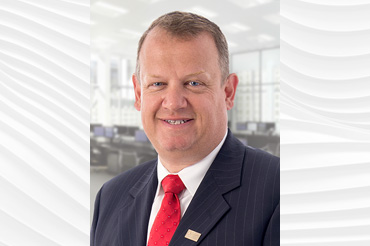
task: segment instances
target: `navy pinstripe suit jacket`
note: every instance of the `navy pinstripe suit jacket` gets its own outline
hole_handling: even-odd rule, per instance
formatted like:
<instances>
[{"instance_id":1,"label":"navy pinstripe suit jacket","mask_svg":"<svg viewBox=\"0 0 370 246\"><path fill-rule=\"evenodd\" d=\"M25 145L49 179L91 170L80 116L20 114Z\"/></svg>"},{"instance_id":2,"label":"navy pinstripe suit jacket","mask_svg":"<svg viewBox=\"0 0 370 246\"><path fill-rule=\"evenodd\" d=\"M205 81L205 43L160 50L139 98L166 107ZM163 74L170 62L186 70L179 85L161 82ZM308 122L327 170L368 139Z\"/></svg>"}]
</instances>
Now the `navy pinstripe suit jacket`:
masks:
<instances>
[{"instance_id":1,"label":"navy pinstripe suit jacket","mask_svg":"<svg viewBox=\"0 0 370 246\"><path fill-rule=\"evenodd\" d=\"M257 149L246 147L229 132L225 142L200 185L181 221L170 243L174 246L188 246L192 245L211 246L243 246L280 245L280 220L279 201L280 197L279 158ZM91 232L91 246L146 246L147 229L150 213L158 182L156 172L156 161L150 161L119 175L103 185L96 198L94 216ZM188 229L201 233L200 237L197 242L185 238Z\"/></svg>"}]
</instances>

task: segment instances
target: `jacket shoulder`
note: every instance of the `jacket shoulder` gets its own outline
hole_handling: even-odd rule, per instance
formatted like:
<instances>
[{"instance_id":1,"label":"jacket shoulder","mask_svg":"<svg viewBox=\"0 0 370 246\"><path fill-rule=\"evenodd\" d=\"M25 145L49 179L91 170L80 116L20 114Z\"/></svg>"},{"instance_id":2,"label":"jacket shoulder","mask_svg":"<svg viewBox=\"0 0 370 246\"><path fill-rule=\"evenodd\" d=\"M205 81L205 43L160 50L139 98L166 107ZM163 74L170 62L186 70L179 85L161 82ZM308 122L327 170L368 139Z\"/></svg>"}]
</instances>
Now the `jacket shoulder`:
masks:
<instances>
[{"instance_id":1,"label":"jacket shoulder","mask_svg":"<svg viewBox=\"0 0 370 246\"><path fill-rule=\"evenodd\" d=\"M273 198L273 203L275 206L279 203L280 197L280 158L269 153L259 149L255 149L251 147L246 147L243 169L244 182L252 186L260 193L264 194Z\"/></svg>"},{"instance_id":2,"label":"jacket shoulder","mask_svg":"<svg viewBox=\"0 0 370 246\"><path fill-rule=\"evenodd\" d=\"M256 160L261 167L261 168L265 168L270 167L271 169L271 165L275 167L273 168L280 168L280 158L269 153L263 150L255 148L248 146L246 146L246 151L245 160L251 162L251 161L256 162Z\"/></svg>"}]
</instances>

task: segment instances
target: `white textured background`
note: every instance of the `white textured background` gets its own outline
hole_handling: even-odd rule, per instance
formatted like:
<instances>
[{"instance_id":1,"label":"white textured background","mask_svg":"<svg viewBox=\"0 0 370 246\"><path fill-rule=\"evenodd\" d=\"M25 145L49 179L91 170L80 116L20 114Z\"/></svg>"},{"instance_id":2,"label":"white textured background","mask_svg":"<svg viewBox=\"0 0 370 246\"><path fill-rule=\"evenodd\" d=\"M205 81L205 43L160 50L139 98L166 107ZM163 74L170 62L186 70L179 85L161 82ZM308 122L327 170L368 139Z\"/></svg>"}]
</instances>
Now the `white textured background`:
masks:
<instances>
[{"instance_id":1,"label":"white textured background","mask_svg":"<svg viewBox=\"0 0 370 246\"><path fill-rule=\"evenodd\" d=\"M0 245L88 245L89 223L89 8L89 0L1 0L0 6ZM282 200L281 245L308 245L370 246L370 0L281 0L281 112Z\"/></svg>"},{"instance_id":2,"label":"white textured background","mask_svg":"<svg viewBox=\"0 0 370 246\"><path fill-rule=\"evenodd\" d=\"M281 0L281 181L281 245L370 246L370 1L348 0Z\"/></svg>"},{"instance_id":3,"label":"white textured background","mask_svg":"<svg viewBox=\"0 0 370 246\"><path fill-rule=\"evenodd\" d=\"M89 94L90 33L89 29L90 13L89 0L0 0L0 7L0 220L0 245L14 246L29 245L65 245L69 246L80 245L89 245Z\"/></svg>"}]
</instances>

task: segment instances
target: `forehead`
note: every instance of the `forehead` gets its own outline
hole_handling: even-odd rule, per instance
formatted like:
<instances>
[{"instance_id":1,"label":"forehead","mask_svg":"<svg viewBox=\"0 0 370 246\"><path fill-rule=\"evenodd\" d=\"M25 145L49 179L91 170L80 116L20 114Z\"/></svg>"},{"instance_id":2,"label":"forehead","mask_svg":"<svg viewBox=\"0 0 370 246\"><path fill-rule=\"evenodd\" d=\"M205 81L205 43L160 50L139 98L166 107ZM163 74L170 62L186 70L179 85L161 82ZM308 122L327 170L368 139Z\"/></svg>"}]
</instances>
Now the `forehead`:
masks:
<instances>
[{"instance_id":1,"label":"forehead","mask_svg":"<svg viewBox=\"0 0 370 246\"><path fill-rule=\"evenodd\" d=\"M181 35L175 35L168 31L158 27L157 27L150 31L144 41L142 46L142 50L149 47L153 49L153 46L167 45L168 46L176 44L180 44L193 43L193 45L201 46L205 42L211 48L216 48L217 53L217 48L212 35L207 32L201 32L196 35L187 34Z\"/></svg>"},{"instance_id":2,"label":"forehead","mask_svg":"<svg viewBox=\"0 0 370 246\"><path fill-rule=\"evenodd\" d=\"M212 35L206 32L203 32L195 36L178 37L173 35L167 31L160 28L155 28L149 32L144 42L140 52L140 66L146 65L155 66L155 62L170 62L177 63L181 62L186 65L205 63L212 66L218 64L218 52Z\"/></svg>"},{"instance_id":3,"label":"forehead","mask_svg":"<svg viewBox=\"0 0 370 246\"><path fill-rule=\"evenodd\" d=\"M210 41L214 41L212 36L209 32L205 31L201 31L197 34L188 32L189 33L183 32L185 33L172 33L172 32L161 27L156 26L152 29L147 35L142 45L143 47L146 43L150 43L150 40L161 40L161 38L166 39L170 39L174 41L180 42L184 42L198 39L200 37L206 38L204 37L206 37L210 39Z\"/></svg>"}]
</instances>

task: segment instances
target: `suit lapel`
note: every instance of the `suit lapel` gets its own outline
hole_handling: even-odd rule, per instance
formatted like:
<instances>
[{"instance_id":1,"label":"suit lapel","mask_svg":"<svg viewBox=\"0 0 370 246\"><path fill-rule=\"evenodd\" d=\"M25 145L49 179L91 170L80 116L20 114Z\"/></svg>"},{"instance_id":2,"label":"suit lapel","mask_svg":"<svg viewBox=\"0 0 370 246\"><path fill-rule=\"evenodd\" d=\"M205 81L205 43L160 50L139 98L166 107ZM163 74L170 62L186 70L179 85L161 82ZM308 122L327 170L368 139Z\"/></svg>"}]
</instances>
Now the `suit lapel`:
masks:
<instances>
[{"instance_id":1,"label":"suit lapel","mask_svg":"<svg viewBox=\"0 0 370 246\"><path fill-rule=\"evenodd\" d=\"M241 177L241 172L245 151L245 147L238 142L229 131L225 142L200 185L196 193L182 219L169 245L198 245L230 208L223 195L240 186ZM199 233L201 233L201 235L197 242L184 238L189 229Z\"/></svg>"},{"instance_id":2,"label":"suit lapel","mask_svg":"<svg viewBox=\"0 0 370 246\"><path fill-rule=\"evenodd\" d=\"M154 197L156 192L158 182L156 172L156 162L153 162L152 167L148 168L141 178L136 183L129 191L130 195L126 201L123 207L120 211L119 219L120 237L120 245L145 246L146 244L148 222Z\"/></svg>"}]
</instances>

